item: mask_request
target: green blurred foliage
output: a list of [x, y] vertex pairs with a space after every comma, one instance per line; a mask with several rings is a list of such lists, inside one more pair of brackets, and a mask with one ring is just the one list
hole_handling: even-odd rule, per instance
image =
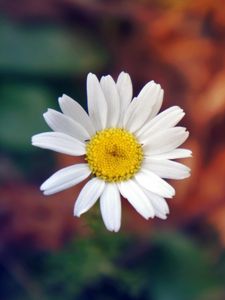
[[[112, 234], [101, 231], [88, 237], [78, 239], [58, 252], [52, 253], [31, 253], [18, 259], [26, 272], [29, 279], [27, 286], [28, 290], [32, 282], [39, 287], [34, 290], [33, 299], [40, 297], [47, 300], [74, 299], [113, 299], [173, 300], [177, 299], [190, 300], [222, 299], [220, 295], [223, 288], [222, 274], [218, 271], [212, 258], [207, 251], [188, 238], [180, 234], [160, 231], [156, 234], [143, 241], [134, 236], [119, 234]], [[16, 282], [16, 278], [12, 278], [13, 287], [4, 286], [4, 295], [11, 295], [8, 299], [21, 299], [21, 291]], [[24, 300], [30, 299], [24, 290], [23, 294]]]
[[47, 127], [43, 121], [42, 115], [46, 108], [50, 106], [50, 100], [53, 96], [47, 87], [43, 86], [14, 83], [1, 84], [0, 91], [1, 104], [0, 119], [0, 142], [4, 148], [9, 148], [24, 151], [35, 149], [30, 144], [31, 136], [37, 132], [46, 131]]
[[[1, 101], [0, 118], [0, 145], [2, 149], [6, 149], [12, 151], [35, 151], [35, 148], [30, 146], [30, 139], [33, 134], [48, 130], [42, 118], [42, 114], [46, 111], [48, 107], [54, 107], [53, 101], [62, 94], [58, 94], [59, 86], [63, 86], [60, 93], [69, 91], [74, 92], [75, 95], [80, 93], [80, 88], [74, 86], [73, 78], [81, 76], [92, 70], [98, 71], [102, 69], [106, 64], [108, 60], [107, 53], [99, 41], [88, 33], [83, 30], [79, 30], [50, 24], [43, 25], [43, 24], [28, 26], [25, 24], [18, 24], [7, 21], [0, 20], [0, 97]], [[80, 101], [84, 103], [86, 100], [81, 98]]]
[[37, 25], [30, 26], [14, 24], [2, 21], [0, 28], [0, 36], [1, 40], [0, 47], [0, 72], [34, 75], [49, 76], [57, 77], [78, 75], [89, 72], [91, 69], [98, 70], [104, 66], [107, 59], [106, 53], [98, 41], [85, 31], [66, 28], [54, 25]]

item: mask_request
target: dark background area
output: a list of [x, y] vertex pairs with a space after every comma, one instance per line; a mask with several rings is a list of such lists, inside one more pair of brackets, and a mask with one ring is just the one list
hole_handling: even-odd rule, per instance
[[[78, 299], [109, 300], [113, 299], [134, 300], [225, 300], [225, 181], [225, 25], [224, 2], [215, 0], [161, 0], [157, 1], [139, 0], [104, 1], [93, 0], [0, 0], [0, 226], [0, 300], [69, 300]], [[116, 79], [121, 70], [130, 73], [134, 86], [135, 95], [147, 81], [154, 80], [161, 84], [165, 91], [164, 108], [179, 104], [187, 113], [181, 124], [189, 129], [190, 137], [184, 146], [193, 150], [193, 158], [182, 161], [192, 168], [192, 175], [189, 179], [171, 182], [176, 189], [176, 195], [169, 203], [171, 213], [166, 221], [154, 219], [146, 222], [123, 200], [122, 229], [116, 234], [108, 232], [102, 223], [98, 205], [79, 219], [72, 216], [74, 201], [82, 185], [49, 197], [42, 196], [38, 186], [55, 171], [74, 162], [74, 158], [31, 147], [31, 135], [48, 130], [41, 115], [50, 107], [58, 109], [57, 98], [65, 93], [86, 106], [86, 76], [89, 71], [99, 76], [110, 74]]]

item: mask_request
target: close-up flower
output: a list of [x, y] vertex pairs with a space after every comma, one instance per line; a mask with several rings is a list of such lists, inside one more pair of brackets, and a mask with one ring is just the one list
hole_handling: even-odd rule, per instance
[[190, 176], [190, 168], [180, 163], [172, 160], [176, 159], [190, 157], [192, 152], [188, 149], [178, 148], [187, 138], [189, 134], [186, 128], [175, 126], [184, 117], [184, 111], [179, 106], [173, 106], [159, 113], [163, 100], [164, 93], [160, 85], [151, 80], [143, 87], [138, 96], [133, 98], [133, 90], [130, 77], [127, 73], [121, 72], [116, 82], [109, 76], [103, 76], [100, 81], [90, 72], [87, 77], [87, 92], [88, 114], [76, 101], [65, 95], [58, 99], [62, 113], [51, 109], [44, 113], [44, 118], [46, 122], [53, 131], [37, 134], [32, 137], [32, 144], [38, 147], [48, 149], [72, 156], [83, 156], [85, 161], [61, 169], [54, 174], [41, 185], [41, 189], [45, 195], [50, 195], [74, 186], [84, 180], [88, 179], [75, 202], [74, 215], [78, 217], [90, 209], [100, 198], [100, 208], [103, 220], [108, 230], [117, 232], [121, 225], [121, 196], [129, 202], [141, 216], [147, 219], [155, 217], [166, 219], [169, 209], [165, 198], [172, 198], [175, 194], [175, 189], [163, 179], [183, 179]]

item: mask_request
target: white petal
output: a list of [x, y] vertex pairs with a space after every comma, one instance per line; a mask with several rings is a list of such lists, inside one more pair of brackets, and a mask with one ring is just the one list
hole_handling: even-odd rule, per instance
[[160, 213], [162, 212], [157, 212], [156, 210], [155, 215], [155, 216], [163, 220], [166, 220], [167, 219], [167, 215], [165, 214]]
[[122, 196], [127, 199], [130, 203], [136, 210], [136, 211], [146, 219], [153, 218], [154, 216], [154, 210], [150, 202], [145, 193], [144, 193], [142, 189], [133, 179], [119, 183], [118, 184], [119, 189]]
[[51, 129], [55, 131], [64, 133], [73, 137], [81, 141], [85, 140], [90, 139], [90, 135], [86, 129], [78, 123], [69, 117], [63, 114], [52, 109], [47, 109], [49, 110], [45, 113], [43, 115], [47, 124], [48, 124]]
[[[151, 158], [154, 159], [172, 159], [187, 158], [192, 156], [192, 151], [187, 149], [178, 148], [171, 151], [164, 153], [159, 154], [155, 154], [151, 155]], [[147, 159], [147, 156], [146, 157]]]
[[74, 138], [63, 133], [57, 132], [44, 132], [46, 133], [41, 133], [33, 136], [32, 139], [32, 145], [42, 148], [51, 150], [70, 155], [79, 156], [85, 154], [85, 145], [81, 142]]
[[140, 139], [140, 143], [144, 144], [143, 148], [144, 152], [145, 155], [149, 155], [156, 154], [164, 153], [173, 150], [179, 146], [188, 138], [189, 134], [189, 132], [185, 131], [185, 128], [179, 127], [174, 127], [156, 133], [153, 135], [149, 135], [148, 140], [147, 139], [144, 141]]
[[154, 105], [152, 109], [151, 113], [149, 117], [149, 120], [155, 117], [158, 113], [162, 105], [163, 101], [164, 94], [164, 90], [162, 89], [160, 89], [159, 96], [158, 94], [157, 100]]
[[103, 191], [105, 186], [105, 182], [95, 177], [86, 183], [86, 184], [81, 191], [76, 201], [74, 208], [74, 215], [79, 217], [80, 215], [84, 213], [92, 207], [96, 202], [101, 195]]
[[108, 113], [106, 126], [109, 127], [115, 127], [117, 126], [120, 115], [120, 101], [118, 93], [115, 82], [114, 81], [111, 76], [107, 75], [109, 76], [104, 76], [102, 77], [100, 82], [107, 104], [107, 113]]
[[68, 96], [64, 94], [63, 95], [63, 96], [59, 98], [59, 104], [61, 109], [64, 114], [70, 117], [77, 122], [83, 126], [90, 135], [92, 135], [95, 133], [95, 129], [87, 113], [86, 112], [79, 103], [74, 100]]
[[100, 199], [100, 207], [104, 223], [107, 229], [111, 231], [115, 231], [115, 232], [119, 231], [121, 223], [121, 203], [120, 194], [117, 185], [112, 183], [107, 183], [103, 192]]
[[129, 106], [125, 115], [124, 119], [123, 126], [133, 132], [139, 129], [144, 124], [151, 114], [153, 108], [155, 104], [158, 100], [159, 95], [161, 90], [160, 85], [154, 83], [156, 82], [152, 81], [145, 85], [139, 94], [138, 97], [133, 100]]
[[155, 215], [160, 218], [165, 219], [168, 217], [165, 215], [169, 213], [169, 208], [167, 203], [165, 199], [162, 197], [158, 195], [147, 190], [144, 190], [144, 191], [148, 198], [150, 200], [153, 207], [155, 211]]
[[89, 115], [91, 120], [94, 125], [96, 130], [101, 130], [105, 128], [106, 128], [107, 116], [107, 104], [102, 90], [99, 82], [97, 78], [94, 74], [90, 73], [89, 73], [87, 77], [87, 87], [88, 107]]
[[73, 186], [79, 183], [88, 177], [91, 173], [91, 172], [87, 164], [77, 164], [62, 169], [53, 174], [53, 175], [42, 184], [40, 188], [44, 193], [46, 195], [50, 195], [60, 191], [64, 190]]
[[172, 197], [175, 195], [175, 191], [174, 188], [165, 181], [158, 176], [152, 172], [146, 169], [142, 168], [135, 176], [135, 178], [140, 185], [141, 186], [146, 189], [154, 193], [158, 194], [163, 197], [171, 198]]
[[173, 179], [182, 179], [186, 178], [190, 176], [190, 168], [180, 163], [168, 160], [159, 160], [153, 159], [150, 157], [146, 157], [144, 162], [143, 164], [144, 168], [145, 168], [153, 172], [162, 178]]
[[128, 106], [132, 99], [133, 91], [133, 89], [131, 79], [128, 73], [122, 72], [121, 72], [117, 80], [116, 86], [117, 86], [118, 93], [120, 98], [120, 124], [123, 124], [121, 123], [124, 116], [125, 111], [126, 111]]
[[174, 126], [182, 119], [185, 114], [181, 108], [177, 106], [173, 106], [165, 110], [156, 116], [144, 125], [141, 129], [136, 132], [137, 137], [140, 137], [140, 139], [145, 140], [148, 135], [158, 131], [173, 127]]

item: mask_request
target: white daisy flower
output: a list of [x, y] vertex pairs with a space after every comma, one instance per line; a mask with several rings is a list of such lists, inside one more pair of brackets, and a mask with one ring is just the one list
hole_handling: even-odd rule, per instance
[[184, 165], [171, 160], [191, 156], [191, 151], [186, 149], [178, 148], [187, 138], [189, 134], [184, 127], [175, 127], [185, 114], [179, 106], [173, 106], [158, 114], [163, 100], [163, 91], [160, 86], [153, 81], [147, 83], [136, 97], [132, 99], [132, 85], [130, 77], [127, 73], [122, 72], [115, 83], [111, 76], [102, 77], [100, 83], [94, 74], [88, 73], [87, 80], [88, 115], [82, 107], [76, 101], [65, 95], [58, 99], [62, 113], [49, 109], [44, 115], [45, 120], [53, 132], [49, 132], [38, 134], [32, 137], [32, 145], [74, 156], [85, 156], [84, 162], [61, 169], [54, 174], [41, 185], [41, 189], [45, 195], [50, 195], [71, 187], [88, 178], [89, 180], [82, 189], [76, 201], [74, 209], [74, 215], [79, 217], [93, 206], [100, 197], [100, 207], [103, 220], [108, 230], [117, 232], [121, 225], [121, 195], [128, 200], [138, 213], [146, 219], [158, 217], [164, 220], [169, 212], [168, 205], [164, 198], [172, 198], [175, 194], [174, 188], [163, 179], [182, 179], [190, 176], [190, 169]]

